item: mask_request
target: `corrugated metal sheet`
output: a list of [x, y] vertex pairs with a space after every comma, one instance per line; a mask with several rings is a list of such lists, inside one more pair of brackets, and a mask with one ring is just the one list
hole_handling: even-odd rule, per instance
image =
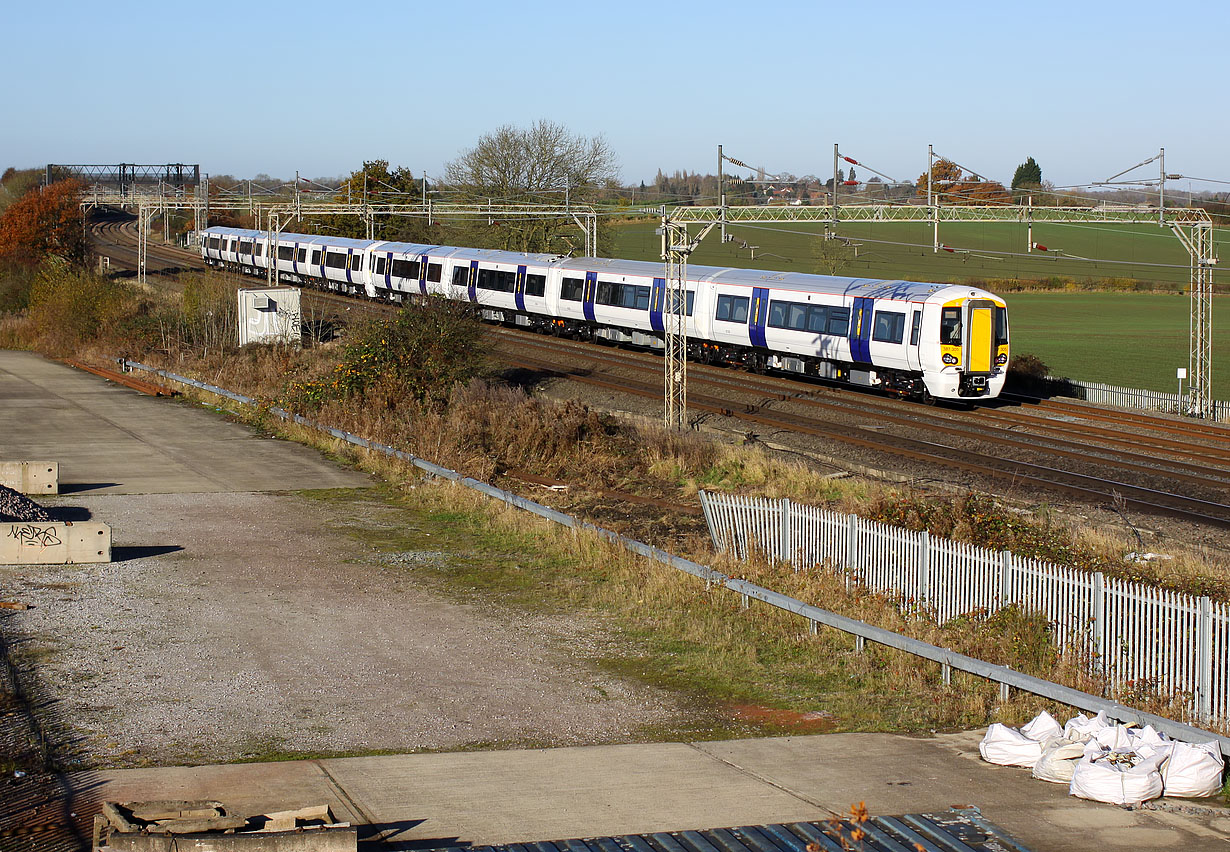
[[780, 824], [537, 842], [487, 846], [459, 846], [443, 847], [432, 852], [808, 852], [841, 852], [856, 850], [863, 852], [1030, 852], [1027, 848], [982, 818], [976, 808], [932, 814], [874, 817], [857, 825], [849, 820]]

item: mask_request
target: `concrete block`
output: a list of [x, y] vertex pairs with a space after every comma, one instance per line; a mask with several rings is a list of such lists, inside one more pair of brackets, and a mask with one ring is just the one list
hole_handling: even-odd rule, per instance
[[58, 462], [24, 461], [0, 461], [0, 484], [27, 495], [58, 495]]
[[0, 523], [0, 564], [58, 564], [111, 562], [112, 530], [107, 524], [96, 522], [18, 522], [14, 523]]

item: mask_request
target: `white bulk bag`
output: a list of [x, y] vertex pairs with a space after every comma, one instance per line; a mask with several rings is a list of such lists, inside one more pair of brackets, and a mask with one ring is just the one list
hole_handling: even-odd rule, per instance
[[1064, 738], [1075, 741], [1086, 742], [1098, 731], [1112, 726], [1102, 710], [1097, 715], [1092, 719], [1081, 713], [1069, 720], [1065, 725], [1063, 731]]
[[1162, 795], [1163, 785], [1158, 768], [1161, 757], [1146, 757], [1134, 751], [1121, 752], [1104, 752], [1095, 756], [1086, 756], [1076, 766], [1070, 784], [1070, 793], [1077, 797], [1121, 805], [1136, 805]]
[[1043, 743], [1050, 739], [1061, 736], [1063, 729], [1059, 724], [1048, 712], [1042, 711], [1039, 715], [1020, 729], [1021, 733], [1031, 739]]
[[1137, 742], [1136, 732], [1122, 725], [1114, 725], [1095, 730], [1085, 745], [1084, 751], [1086, 756], [1095, 757], [1104, 752], [1127, 752], [1136, 750]]
[[994, 723], [989, 728], [979, 746], [980, 753], [983, 759], [994, 764], [1011, 766], [1032, 767], [1041, 755], [1042, 744], [1035, 740], [1031, 739], [1015, 729], [999, 723]]
[[1047, 782], [1070, 784], [1076, 766], [1084, 756], [1084, 747], [1082, 743], [1060, 738], [1053, 738], [1044, 744], [1042, 753], [1032, 770], [1033, 777]]
[[1214, 742], [1195, 744], [1180, 742], [1167, 743], [1169, 754], [1162, 765], [1161, 772], [1165, 795], [1180, 797], [1201, 797], [1212, 796], [1221, 790], [1224, 761], [1218, 744]]

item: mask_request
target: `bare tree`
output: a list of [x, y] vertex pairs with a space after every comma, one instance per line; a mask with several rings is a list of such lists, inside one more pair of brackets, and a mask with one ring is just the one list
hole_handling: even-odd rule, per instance
[[[614, 153], [602, 137], [589, 138], [571, 133], [563, 126], [547, 120], [540, 120], [526, 129], [507, 125], [480, 137], [476, 145], [446, 166], [445, 181], [459, 199], [473, 202], [554, 204], [562, 206], [566, 199], [571, 202], [586, 202], [617, 185], [618, 169]], [[581, 239], [574, 223], [562, 221], [515, 220], [497, 223], [486, 233], [487, 241], [506, 248], [527, 251], [556, 251], [575, 246]]]

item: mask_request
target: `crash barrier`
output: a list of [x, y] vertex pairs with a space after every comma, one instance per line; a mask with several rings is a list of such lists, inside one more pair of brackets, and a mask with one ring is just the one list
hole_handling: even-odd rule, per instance
[[[822, 624], [855, 636], [857, 645], [869, 641], [939, 663], [946, 680], [954, 670], [970, 673], [1000, 684], [1004, 698], [1012, 687], [1083, 710], [1106, 713], [1106, 717], [1141, 726], [1150, 724], [1174, 738], [1192, 742], [1216, 741], [1224, 754], [1230, 755], [1230, 737], [1122, 705], [1116, 702], [930, 644], [820, 608], [738, 578], [732, 578], [713, 569], [550, 508], [397, 449], [342, 430], [332, 428], [277, 407], [266, 409], [274, 417], [314, 429], [358, 447], [402, 460], [431, 475], [442, 478], [572, 529], [585, 530], [634, 553], [705, 580], [707, 585], [722, 586], [741, 595], [745, 604], [754, 599], [800, 616], [810, 621], [813, 632]], [[120, 359], [125, 368], [151, 372], [171, 380], [247, 406], [257, 406], [259, 401], [232, 391], [135, 362]]]
[[0, 461], [0, 485], [28, 495], [58, 495], [58, 462], [24, 461]]
[[929, 612], [939, 623], [974, 612], [992, 613], [1012, 604], [1045, 614], [1059, 649], [1086, 652], [1113, 687], [1146, 682], [1162, 694], [1189, 694], [1191, 713], [1202, 722], [1230, 718], [1230, 672], [1225, 664], [1230, 647], [1230, 608], [1207, 597], [1196, 597], [963, 543], [862, 518], [780, 500], [700, 492], [701, 502], [715, 549], [745, 558], [754, 552], [800, 569], [826, 565], [874, 592], [892, 595], [902, 604]]

